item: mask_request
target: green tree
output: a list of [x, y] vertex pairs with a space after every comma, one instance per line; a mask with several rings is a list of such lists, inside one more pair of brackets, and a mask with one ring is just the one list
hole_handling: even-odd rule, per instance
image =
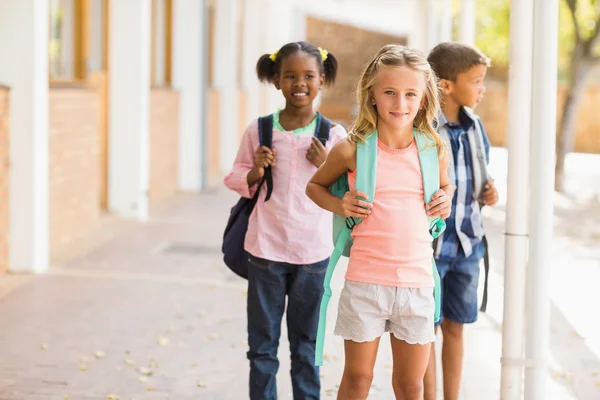
[[[560, 112], [560, 124], [558, 128], [555, 188], [559, 191], [564, 191], [564, 157], [573, 149], [577, 109], [584, 89], [594, 68], [600, 64], [600, 0], [561, 0], [559, 4], [558, 67], [557, 76], [560, 82], [565, 82], [567, 87], [566, 100]], [[510, 0], [485, 0], [477, 3], [476, 14], [477, 31], [476, 44], [485, 54], [492, 58], [492, 75], [506, 77], [508, 67], [510, 16]]]
[[568, 87], [565, 101], [558, 130], [555, 173], [555, 189], [564, 193], [564, 166], [565, 156], [572, 150], [574, 142], [576, 115], [583, 91], [593, 69], [600, 64], [600, 55], [598, 51], [600, 46], [600, 0], [564, 0], [571, 20], [572, 39], [568, 41], [569, 46], [570, 60], [568, 64]]

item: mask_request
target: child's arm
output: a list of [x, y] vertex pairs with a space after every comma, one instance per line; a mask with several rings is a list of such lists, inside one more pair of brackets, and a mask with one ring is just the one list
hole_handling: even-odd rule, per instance
[[237, 192], [241, 197], [251, 198], [255, 193], [257, 184], [264, 175], [264, 168], [270, 165], [275, 167], [275, 150], [271, 150], [264, 146], [259, 147], [257, 125], [254, 121], [246, 130], [241, 140], [240, 146], [231, 171], [224, 179], [225, 185], [230, 189]]
[[440, 189], [432, 197], [432, 201], [427, 206], [427, 212], [429, 216], [439, 216], [443, 219], [447, 218], [451, 215], [452, 199], [455, 188], [453, 184], [450, 181], [448, 174], [448, 169], [449, 159], [447, 151], [441, 151], [439, 159]]
[[356, 159], [356, 146], [347, 140], [340, 140], [331, 150], [327, 158], [311, 179], [307, 186], [306, 191], [307, 196], [320, 207], [324, 209], [345, 217], [365, 218], [370, 214], [371, 204], [358, 198], [367, 199], [367, 195], [360, 191], [348, 191], [341, 200], [329, 192], [329, 188], [339, 177], [350, 170], [355, 169]]

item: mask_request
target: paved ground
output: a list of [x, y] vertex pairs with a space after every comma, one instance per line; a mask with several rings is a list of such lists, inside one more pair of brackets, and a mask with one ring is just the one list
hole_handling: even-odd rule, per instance
[[[53, 267], [49, 273], [37, 277], [0, 275], [0, 400], [105, 399], [237, 400], [247, 398], [247, 373], [245, 319], [245, 281], [235, 277], [221, 264], [220, 239], [229, 208], [236, 200], [235, 195], [221, 190], [197, 195], [182, 195], [154, 210], [148, 223], [113, 224], [100, 235], [101, 244], [94, 248], [78, 246], [72, 250], [76, 256]], [[574, 201], [557, 196], [556, 239], [551, 250], [555, 256], [554, 273], [548, 275], [552, 282], [552, 339], [549, 399], [600, 399], [600, 335], [595, 310], [600, 299], [597, 288], [600, 276], [600, 205], [586, 200]], [[489, 313], [467, 329], [467, 348], [462, 399], [499, 399], [502, 307], [503, 228], [504, 212], [501, 206], [488, 213], [486, 223], [492, 242], [493, 273]], [[340, 340], [329, 333], [326, 347], [327, 361], [322, 370], [324, 398], [334, 398], [342, 369], [342, 349]], [[370, 399], [392, 399], [389, 344], [385, 339], [381, 347]], [[279, 388], [280, 398], [291, 398], [288, 346], [284, 330], [281, 341]], [[503, 184], [504, 153], [496, 151], [493, 156], [500, 188]], [[339, 293], [343, 274], [337, 273], [333, 292]], [[336, 302], [331, 305], [330, 332], [335, 318]]]

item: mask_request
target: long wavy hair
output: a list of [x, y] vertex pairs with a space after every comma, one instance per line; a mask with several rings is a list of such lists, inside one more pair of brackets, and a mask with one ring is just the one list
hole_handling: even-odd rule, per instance
[[422, 73], [426, 83], [423, 106], [418, 112], [413, 123], [414, 127], [420, 132], [433, 140], [440, 152], [446, 147], [434, 127], [440, 106], [438, 81], [435, 74], [424, 56], [417, 51], [398, 44], [390, 44], [381, 48], [377, 54], [362, 72], [356, 91], [359, 109], [355, 120], [350, 128], [348, 139], [356, 145], [366, 141], [365, 137], [374, 132], [377, 128], [378, 114], [376, 106], [372, 104], [373, 90], [377, 77], [377, 72], [384, 68], [395, 68], [405, 66]]

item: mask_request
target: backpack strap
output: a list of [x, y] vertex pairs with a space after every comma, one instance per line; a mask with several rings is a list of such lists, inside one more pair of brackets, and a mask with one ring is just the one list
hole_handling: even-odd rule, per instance
[[[333, 226], [335, 247], [329, 261], [324, 280], [324, 293], [321, 301], [315, 351], [315, 366], [322, 366], [328, 304], [332, 294], [331, 281], [336, 265], [342, 255], [349, 256], [349, 250], [352, 240], [350, 231], [363, 220], [348, 217], [342, 224], [343, 218], [334, 214]], [[377, 146], [378, 136], [376, 131], [367, 138], [367, 142], [358, 145], [356, 155], [356, 189], [364, 192], [368, 195], [368, 199], [362, 199], [371, 203], [373, 202], [375, 191], [377, 163]], [[340, 198], [349, 190], [347, 174], [343, 174], [332, 186], [331, 191], [336, 197]]]
[[[272, 113], [271, 115], [260, 117], [258, 121], [259, 135], [259, 145], [268, 147], [270, 150], [272, 146], [273, 118]], [[265, 199], [265, 202], [269, 200], [271, 196], [273, 189], [272, 169], [270, 165], [265, 169], [264, 178], [263, 178], [267, 185], [267, 191]]]
[[[440, 184], [438, 149], [433, 139], [414, 129], [413, 133], [417, 146], [423, 182], [425, 205], [431, 201], [433, 194], [439, 190]], [[432, 273], [434, 280], [434, 294], [435, 304], [434, 321], [439, 321], [441, 314], [441, 280], [436, 266], [434, 257], [432, 255]], [[429, 225], [431, 234], [434, 240], [445, 230], [446, 226], [445, 221], [438, 216], [434, 217], [428, 216]]]
[[332, 125], [331, 121], [324, 116], [320, 112], [317, 115], [317, 122], [315, 131], [315, 135], [318, 139], [322, 139], [325, 143], [329, 140], [330, 130]]

